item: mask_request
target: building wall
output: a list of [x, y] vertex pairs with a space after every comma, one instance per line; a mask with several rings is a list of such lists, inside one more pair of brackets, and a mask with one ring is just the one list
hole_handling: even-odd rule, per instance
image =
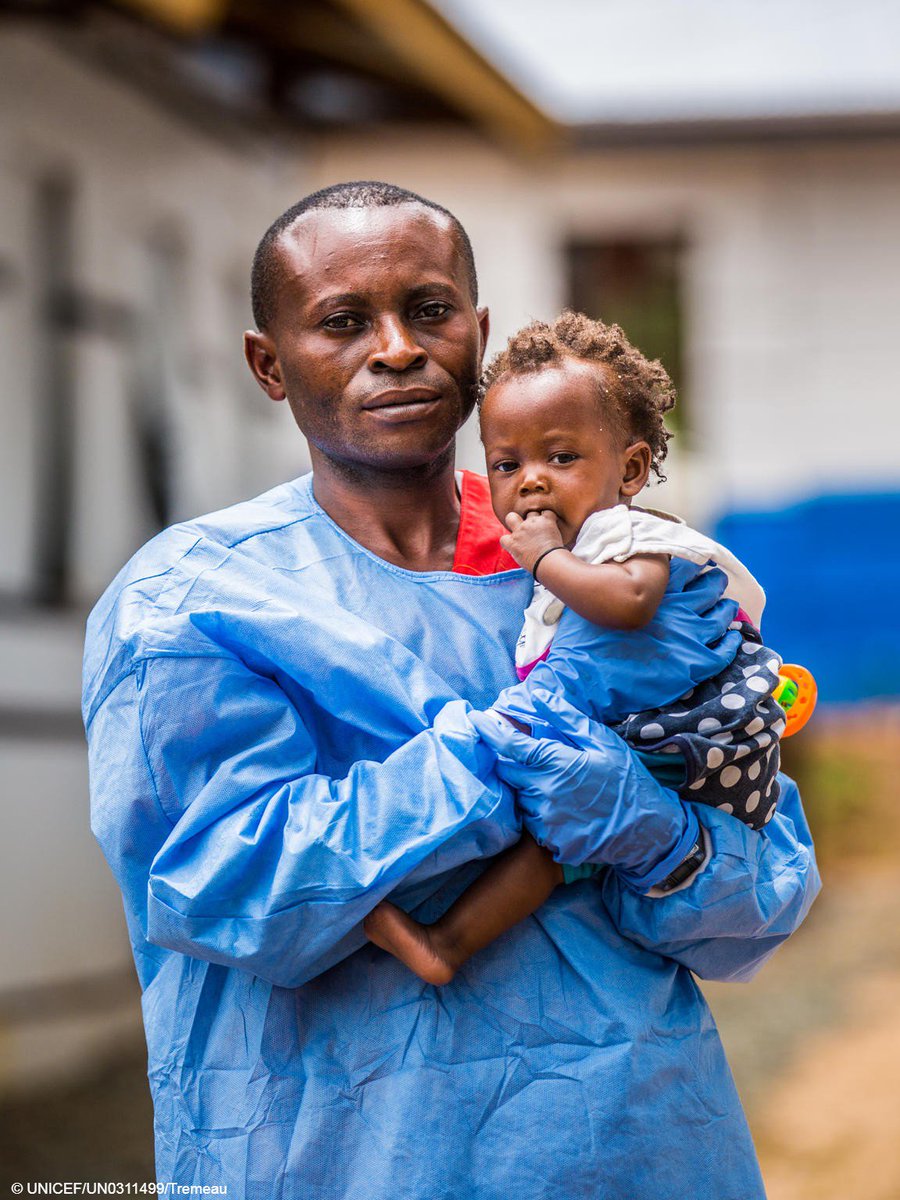
[[[5, 27], [0, 30], [0, 536], [0, 780], [8, 853], [0, 888], [6, 918], [0, 958], [0, 1090], [73, 1070], [133, 1035], [139, 1014], [120, 898], [89, 831], [85, 746], [79, 720], [80, 664], [84, 617], [93, 601], [132, 552], [159, 527], [145, 465], [146, 431], [162, 430], [169, 457], [162, 470], [170, 520], [218, 508], [308, 469], [307, 451], [284, 407], [273, 405], [253, 383], [242, 360], [240, 332], [249, 325], [248, 266], [256, 240], [271, 220], [305, 190], [301, 147], [209, 137], [58, 48], [51, 33]], [[38, 605], [49, 524], [64, 531], [65, 594]], [[65, 461], [53, 459], [54, 431]]]
[[[14, 503], [3, 503], [2, 545], [14, 548], [0, 566], [0, 588], [20, 591], [27, 582], [34, 516], [33, 478], [38, 461], [42, 332], [33, 259], [46, 235], [35, 202], [44, 180], [67, 180], [72, 190], [72, 284], [87, 303], [102, 307], [98, 316], [86, 313], [68, 348], [74, 367], [73, 593], [88, 601], [154, 526], [135, 481], [139, 476], [127, 402], [147, 354], [139, 342], [155, 323], [167, 342], [156, 372], [166, 395], [159, 399], [174, 436], [173, 514], [175, 518], [227, 503], [305, 466], [305, 454], [282, 436], [291, 419], [257, 393], [242, 364], [239, 333], [250, 321], [246, 298], [249, 261], [261, 229], [303, 189], [298, 147], [234, 143], [203, 138], [165, 111], [57, 51], [46, 38], [6, 32], [0, 41], [0, 97], [5, 115], [0, 130], [0, 186], [4, 189], [0, 233], [7, 285], [2, 293], [3, 331], [7, 339], [0, 369], [0, 405], [14, 436], [4, 440], [2, 475]], [[173, 277], [160, 287], [161, 266]]]

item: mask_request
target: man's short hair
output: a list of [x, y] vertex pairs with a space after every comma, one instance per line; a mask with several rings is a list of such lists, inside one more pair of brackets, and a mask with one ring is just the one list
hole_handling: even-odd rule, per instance
[[263, 330], [269, 326], [275, 315], [275, 298], [279, 274], [277, 243], [281, 235], [305, 212], [321, 209], [380, 208], [413, 203], [422, 205], [447, 217], [456, 235], [468, 278], [469, 289], [473, 304], [477, 304], [478, 291], [476, 270], [471, 242], [461, 222], [446, 208], [418, 194], [398, 186], [378, 181], [354, 181], [336, 184], [319, 190], [298, 201], [273, 222], [261, 239], [254, 255], [251, 278], [251, 300], [254, 320], [258, 329]]

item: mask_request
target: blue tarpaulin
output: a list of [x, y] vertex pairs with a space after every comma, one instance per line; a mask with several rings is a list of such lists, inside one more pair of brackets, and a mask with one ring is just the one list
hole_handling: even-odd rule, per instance
[[900, 626], [893, 608], [900, 591], [900, 493], [858, 495], [823, 495], [775, 512], [735, 512], [719, 518], [713, 534], [739, 556], [764, 585], [768, 598], [763, 623], [764, 639], [789, 661], [802, 663], [815, 673], [820, 701], [838, 703], [900, 696]]

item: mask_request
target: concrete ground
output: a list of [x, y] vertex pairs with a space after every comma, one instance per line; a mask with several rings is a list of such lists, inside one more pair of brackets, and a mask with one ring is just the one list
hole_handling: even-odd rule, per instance
[[0, 1110], [0, 1195], [6, 1196], [11, 1183], [18, 1181], [99, 1181], [136, 1182], [153, 1181], [152, 1112], [147, 1083], [143, 1044], [136, 1046], [133, 1053], [79, 1085], [5, 1104]]

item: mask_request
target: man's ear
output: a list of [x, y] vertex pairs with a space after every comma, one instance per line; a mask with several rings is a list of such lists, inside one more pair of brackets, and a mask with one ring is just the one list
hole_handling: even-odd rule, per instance
[[646, 485], [649, 475], [652, 454], [649, 444], [643, 440], [631, 445], [624, 451], [622, 461], [622, 481], [620, 487], [620, 497], [632, 497], [637, 495]]
[[481, 307], [476, 310], [481, 339], [479, 362], [481, 364], [485, 353], [490, 331], [490, 319], [488, 307]]
[[256, 380], [272, 401], [283, 401], [286, 396], [274, 343], [268, 335], [249, 329], [243, 336], [245, 357], [251, 372]]

